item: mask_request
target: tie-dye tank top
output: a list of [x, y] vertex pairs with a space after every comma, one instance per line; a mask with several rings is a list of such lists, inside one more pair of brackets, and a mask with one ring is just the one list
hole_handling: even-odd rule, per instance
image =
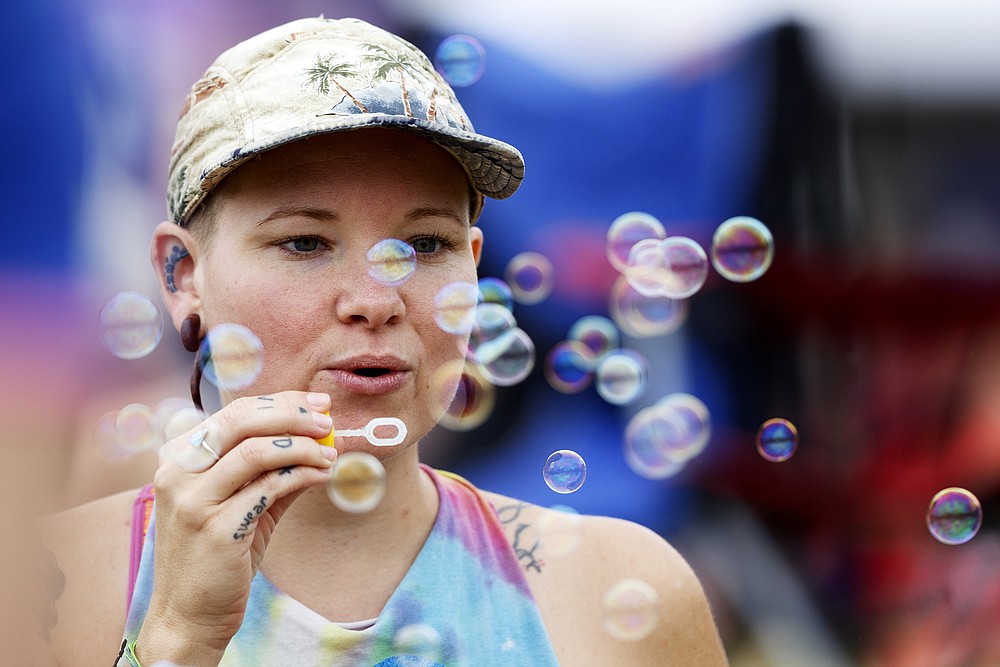
[[[457, 475], [421, 466], [436, 484], [440, 499], [438, 515], [428, 539], [374, 624], [362, 630], [350, 630], [331, 622], [284, 593], [259, 572], [253, 581], [244, 623], [231, 642], [219, 666], [226, 667], [286, 666], [445, 667], [473, 665], [543, 667], [558, 664], [551, 644], [521, 566], [506, 537], [496, 511], [474, 486]], [[126, 640], [135, 641], [147, 610], [153, 583], [153, 547], [155, 540], [155, 508], [151, 515], [126, 624]]]

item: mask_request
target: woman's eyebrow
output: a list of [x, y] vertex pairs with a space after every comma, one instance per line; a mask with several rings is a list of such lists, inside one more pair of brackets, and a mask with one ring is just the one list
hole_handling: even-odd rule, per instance
[[292, 217], [305, 217], [314, 219], [323, 222], [335, 222], [339, 221], [339, 217], [337, 213], [329, 210], [310, 207], [300, 207], [293, 206], [289, 207], [284, 207], [274, 210], [255, 225], [258, 227], [277, 219]]
[[445, 207], [430, 207], [420, 207], [412, 209], [405, 214], [404, 218], [407, 222], [411, 222], [426, 218], [436, 217], [450, 219], [463, 226], [467, 226], [469, 220], [453, 208]]

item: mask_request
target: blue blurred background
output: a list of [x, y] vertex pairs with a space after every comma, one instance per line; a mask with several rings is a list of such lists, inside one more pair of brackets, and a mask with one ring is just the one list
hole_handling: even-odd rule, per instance
[[[1000, 9], [985, 1], [949, 8], [928, 2], [888, 3], [744, 0], [667, 4], [650, 0], [471, 3], [456, 0], [252, 1], [48, 0], [12, 5], [2, 23], [8, 56], [4, 69], [5, 185], [0, 262], [3, 409], [9, 469], [42, 510], [62, 507], [142, 484], [155, 466], [155, 452], [110, 462], [94, 453], [102, 419], [130, 403], [154, 404], [185, 393], [190, 360], [170, 326], [153, 355], [128, 363], [106, 353], [96, 334], [97, 311], [121, 290], [157, 293], [144, 249], [153, 226], [165, 216], [164, 180], [173, 127], [186, 91], [221, 50], [268, 27], [306, 15], [357, 16], [396, 31], [432, 55], [444, 36], [466, 32], [483, 42], [488, 63], [481, 81], [456, 91], [478, 130], [516, 145], [526, 155], [527, 180], [513, 199], [488, 203], [481, 222], [487, 238], [480, 275], [502, 277], [509, 258], [527, 249], [545, 254], [555, 266], [555, 291], [542, 304], [514, 307], [519, 324], [534, 339], [540, 361], [525, 383], [498, 389], [496, 410], [479, 428], [463, 433], [435, 431], [421, 450], [429, 463], [456, 471], [482, 487], [535, 502], [637, 520], [668, 537], [689, 560], [706, 586], [732, 665], [1000, 666], [1000, 546], [996, 505], [1000, 473], [1000, 149]], [[540, 362], [580, 316], [608, 313], [608, 296], [618, 274], [604, 256], [605, 233], [616, 216], [638, 209], [707, 247], [719, 222], [738, 214], [763, 220], [775, 237], [775, 263], [759, 281], [737, 285], [711, 272], [680, 329], [665, 336], [622, 341], [650, 359], [650, 383], [629, 406], [610, 405], [592, 389], [568, 396], [548, 386]], [[672, 391], [694, 394], [711, 409], [713, 436], [706, 450], [675, 476], [654, 482], [634, 474], [622, 458], [622, 431], [630, 416]], [[973, 541], [955, 548], [938, 544], [927, 532], [924, 515], [932, 494], [951, 485], [973, 490], [984, 506], [985, 525]], [[588, 481], [570, 497], [552, 493], [538, 472], [549, 453], [567, 447], [588, 461]], [[753, 437], [764, 419], [786, 417], [799, 427], [801, 447], [791, 460], [775, 465], [757, 455]]]

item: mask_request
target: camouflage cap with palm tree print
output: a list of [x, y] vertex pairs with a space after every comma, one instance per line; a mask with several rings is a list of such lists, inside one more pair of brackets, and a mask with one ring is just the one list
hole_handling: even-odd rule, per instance
[[167, 196], [169, 212], [175, 223], [186, 226], [193, 211], [226, 175], [250, 158], [279, 145], [318, 134], [379, 126], [398, 127], [421, 135], [444, 147], [460, 161], [478, 194], [503, 199], [515, 193], [524, 175], [523, 157], [513, 146], [477, 133], [449, 85], [419, 49], [395, 35], [357, 19], [301, 19], [263, 32], [225, 51], [190, 90], [183, 106], [170, 158]]

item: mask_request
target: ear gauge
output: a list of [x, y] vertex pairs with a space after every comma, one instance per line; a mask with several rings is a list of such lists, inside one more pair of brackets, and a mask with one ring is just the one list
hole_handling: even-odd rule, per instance
[[196, 353], [190, 381], [190, 390], [193, 403], [198, 410], [204, 411], [200, 394], [200, 387], [202, 378], [203, 362], [200, 330], [201, 326], [200, 316], [194, 313], [187, 316], [182, 322], [180, 329], [180, 333], [182, 344], [187, 351]]

